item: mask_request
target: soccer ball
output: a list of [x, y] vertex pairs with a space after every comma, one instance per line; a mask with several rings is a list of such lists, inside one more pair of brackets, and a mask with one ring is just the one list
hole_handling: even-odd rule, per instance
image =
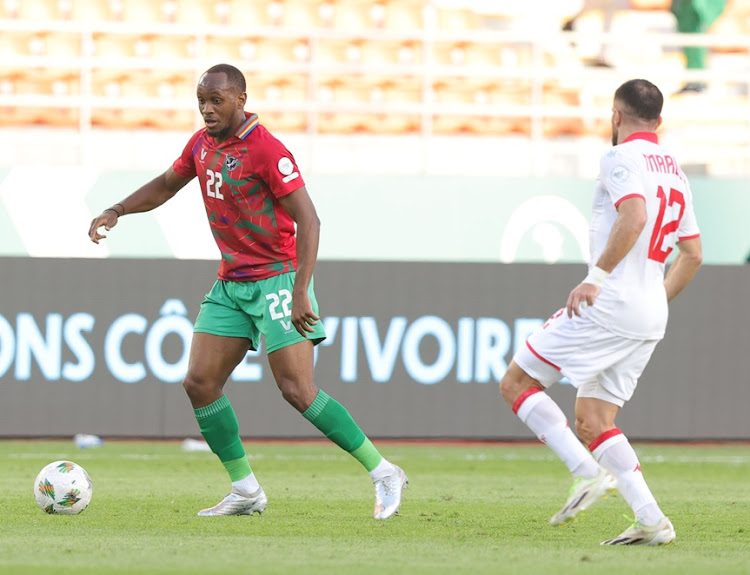
[[63, 514], [76, 515], [83, 511], [90, 503], [92, 496], [92, 483], [86, 471], [76, 463], [69, 461], [62, 460], [50, 463], [43, 468], [37, 476], [34, 485], [34, 495], [37, 503], [42, 510], [49, 514]]

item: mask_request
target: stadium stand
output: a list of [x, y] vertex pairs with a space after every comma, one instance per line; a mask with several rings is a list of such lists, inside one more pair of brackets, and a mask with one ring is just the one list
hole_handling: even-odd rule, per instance
[[[732, 141], [741, 165], [750, 164], [748, 145], [750, 61], [750, 0], [729, 0], [726, 11], [708, 34], [689, 39], [711, 47], [711, 71], [685, 71], [681, 48], [687, 40], [676, 32], [668, 0], [635, 0], [612, 16], [611, 30], [603, 31], [601, 12], [582, 10], [582, 0], [533, 0], [523, 3], [499, 0], [0, 0], [0, 107], [6, 127], [30, 124], [78, 128], [188, 130], [200, 125], [194, 102], [194, 84], [201, 71], [220, 60], [234, 63], [247, 74], [249, 105], [277, 130], [304, 133], [526, 136], [533, 139], [606, 137], [612, 88], [624, 77], [642, 76], [656, 79], [673, 101], [671, 126], [707, 148], [706, 134], [719, 134], [723, 142]], [[694, 79], [711, 83], [710, 104], [693, 97], [671, 96], [677, 86]], [[594, 69], [585, 63], [599, 42], [605, 42], [611, 69]], [[561, 32], [564, 22], [578, 13], [571, 32]]]

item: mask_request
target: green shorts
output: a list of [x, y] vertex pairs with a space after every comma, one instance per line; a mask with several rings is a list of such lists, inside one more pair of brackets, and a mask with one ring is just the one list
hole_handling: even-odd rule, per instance
[[[292, 295], [296, 272], [293, 271], [257, 281], [237, 282], [218, 280], [201, 304], [200, 311], [195, 323], [194, 331], [227, 337], [245, 337], [251, 341], [251, 350], [258, 350], [261, 334], [266, 338], [266, 353], [309, 339], [316, 345], [324, 340], [326, 336], [322, 321], [313, 326], [314, 332], [308, 334], [307, 339], [300, 334], [291, 323]], [[308, 291], [314, 313], [318, 316], [318, 306], [314, 293], [314, 283], [312, 279]]]

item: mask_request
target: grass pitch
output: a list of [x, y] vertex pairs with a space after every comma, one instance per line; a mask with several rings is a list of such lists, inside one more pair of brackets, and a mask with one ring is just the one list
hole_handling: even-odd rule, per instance
[[[563, 465], [542, 445], [376, 443], [385, 456], [403, 467], [412, 481], [402, 503], [400, 515], [382, 523], [372, 519], [373, 491], [368, 475], [351, 457], [328, 443], [245, 443], [253, 467], [269, 497], [269, 508], [263, 516], [197, 518], [196, 510], [216, 504], [229, 490], [229, 481], [214, 454], [181, 451], [180, 442], [111, 441], [99, 449], [77, 450], [70, 441], [0, 441], [0, 574], [33, 574], [277, 574], [442, 573], [459, 574], [508, 573], [531, 574], [657, 573], [661, 574], [750, 573], [750, 448], [746, 445], [635, 445], [647, 479], [660, 504], [674, 523], [678, 538], [674, 547], [601, 547], [598, 542], [616, 535], [628, 526], [629, 509], [619, 495], [603, 500], [572, 526], [550, 527], [547, 520], [563, 504], [571, 480]], [[58, 459], [70, 459], [82, 465], [91, 475], [95, 490], [90, 506], [79, 516], [49, 516], [38, 509], [32, 494], [34, 478], [43, 465]]]

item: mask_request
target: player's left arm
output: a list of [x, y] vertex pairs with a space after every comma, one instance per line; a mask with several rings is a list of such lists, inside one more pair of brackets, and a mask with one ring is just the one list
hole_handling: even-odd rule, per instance
[[308, 293], [308, 289], [312, 278], [317, 259], [320, 229], [320, 222], [314, 205], [304, 185], [293, 192], [278, 199], [281, 205], [295, 222], [297, 227], [297, 263], [296, 278], [293, 292], [291, 321], [299, 333], [304, 336], [314, 331], [313, 326], [319, 321], [319, 317], [314, 313]]
[[700, 237], [695, 237], [676, 243], [679, 253], [669, 268], [664, 281], [668, 301], [670, 301], [680, 293], [691, 281], [701, 266], [703, 258], [702, 253], [702, 243]]
[[677, 231], [677, 241], [678, 255], [668, 269], [664, 283], [668, 301], [670, 301], [680, 293], [691, 281], [702, 264], [703, 259], [700, 232], [692, 200], [692, 193], [689, 182], [682, 173], [682, 178], [685, 183], [684, 197], [686, 201], [685, 210]]
[[580, 315], [580, 306], [584, 301], [586, 305], [594, 305], [596, 299], [601, 291], [601, 286], [606, 278], [634, 246], [647, 222], [647, 214], [645, 200], [642, 196], [631, 196], [621, 201], [617, 207], [618, 214], [605, 248], [597, 261], [596, 266], [582, 282], [571, 291], [566, 305], [568, 316], [572, 318], [572, 314]]

